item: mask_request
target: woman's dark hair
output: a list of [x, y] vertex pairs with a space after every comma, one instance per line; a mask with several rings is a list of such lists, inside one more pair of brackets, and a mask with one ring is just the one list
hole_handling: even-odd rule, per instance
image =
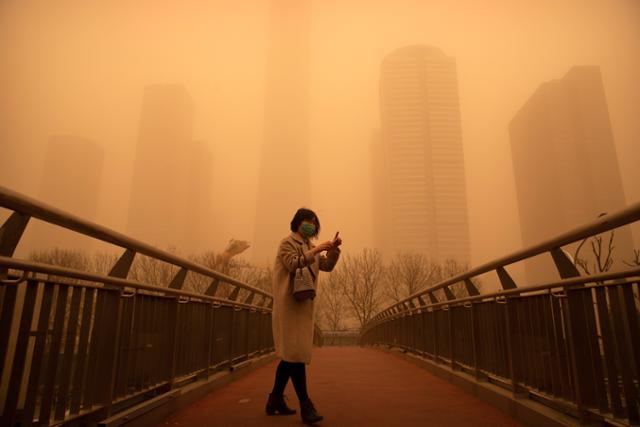
[[316, 232], [310, 237], [316, 237], [320, 230], [320, 223], [318, 218], [316, 214], [312, 210], [305, 208], [299, 208], [290, 223], [291, 231], [297, 232], [303, 220], [312, 221], [316, 223]]

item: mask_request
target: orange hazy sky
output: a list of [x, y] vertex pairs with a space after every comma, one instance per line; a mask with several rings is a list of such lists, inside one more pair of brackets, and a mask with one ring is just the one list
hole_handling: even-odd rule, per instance
[[[542, 82], [561, 77], [574, 65], [597, 65], [601, 67], [627, 202], [640, 201], [640, 119], [640, 3], [636, 0], [487, 0], [445, 1], [313, 0], [309, 44], [312, 205], [322, 219], [327, 238], [338, 228], [349, 251], [372, 245], [370, 146], [372, 135], [379, 127], [379, 67], [384, 56], [397, 48], [412, 44], [433, 45], [457, 60], [471, 239], [471, 261], [475, 265], [521, 247], [507, 125], [515, 113]], [[143, 87], [156, 83], [182, 83], [189, 89], [196, 110], [195, 138], [210, 145], [214, 158], [215, 215], [229, 235], [212, 238], [212, 248], [219, 250], [230, 237], [252, 240], [263, 124], [269, 5], [268, 1], [78, 1], [3, 0], [0, 6], [0, 178], [1, 184], [37, 197], [43, 167], [45, 147], [51, 134], [73, 134], [94, 140], [105, 148], [105, 161], [98, 222], [121, 231], [125, 225]]]

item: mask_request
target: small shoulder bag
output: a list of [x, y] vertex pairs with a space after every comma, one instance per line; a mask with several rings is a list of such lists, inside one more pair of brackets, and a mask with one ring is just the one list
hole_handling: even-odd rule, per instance
[[309, 299], [314, 299], [316, 295], [315, 275], [310, 267], [306, 265], [306, 268], [304, 267], [297, 268], [292, 275], [291, 293], [297, 301], [303, 301]]
[[293, 297], [298, 301], [302, 301], [308, 299], [314, 299], [316, 295], [316, 290], [314, 282], [315, 277], [311, 269], [307, 265], [307, 268], [297, 268], [293, 281], [292, 292]]

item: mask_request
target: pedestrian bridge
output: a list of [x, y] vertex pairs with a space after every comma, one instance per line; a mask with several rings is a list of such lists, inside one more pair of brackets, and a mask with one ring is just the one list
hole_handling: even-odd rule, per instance
[[[11, 214], [0, 229], [0, 426], [55, 425], [299, 425], [299, 417], [266, 417], [263, 406], [272, 383], [275, 364], [270, 324], [272, 296], [267, 292], [0, 186], [0, 207]], [[310, 392], [327, 425], [595, 425], [635, 425], [639, 424], [640, 324], [639, 288], [640, 266], [582, 276], [562, 247], [640, 220], [640, 203], [554, 238], [470, 270], [417, 293], [375, 315], [359, 334], [360, 347], [318, 347], [308, 371]], [[123, 253], [104, 275], [18, 259], [12, 255], [32, 217], [120, 247]], [[536, 256], [551, 256], [559, 276], [552, 282], [517, 286], [506, 267]], [[169, 283], [142, 283], [128, 278], [133, 260], [141, 255], [175, 267], [176, 273]], [[479, 294], [473, 279], [486, 273], [496, 274], [502, 288], [499, 292]], [[205, 293], [186, 292], [182, 285], [193, 276], [208, 281]], [[456, 297], [450, 287], [462, 282], [467, 294]], [[220, 284], [233, 289], [230, 293], [219, 294]], [[316, 333], [315, 343], [322, 345], [322, 333]]]

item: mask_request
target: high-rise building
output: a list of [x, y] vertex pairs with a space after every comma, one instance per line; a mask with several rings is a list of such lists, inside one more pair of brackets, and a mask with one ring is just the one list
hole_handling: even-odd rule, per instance
[[[68, 135], [55, 135], [50, 138], [47, 146], [43, 171], [38, 198], [44, 202], [62, 210], [90, 221], [95, 221], [97, 213], [101, 187], [104, 154], [101, 146], [94, 142], [80, 137]], [[27, 227], [26, 242], [29, 250], [37, 251], [54, 248], [77, 250], [89, 250], [92, 246], [93, 239], [57, 226], [37, 221]]]
[[454, 259], [463, 264], [469, 263], [469, 240], [465, 177], [455, 59], [432, 47], [418, 45], [401, 48], [388, 55], [382, 62], [380, 81], [381, 133], [377, 150], [382, 152], [374, 155], [374, 199], [379, 207], [387, 210], [378, 218], [384, 218], [377, 231], [385, 236], [382, 250], [389, 254], [399, 251], [413, 251], [423, 253], [435, 261]]
[[[600, 69], [596, 66], [573, 67], [562, 79], [553, 80], [540, 86], [513, 118], [509, 126], [512, 154], [523, 245], [529, 246], [593, 220], [602, 214], [615, 211], [626, 205]], [[531, 282], [542, 281], [557, 277], [550, 257], [537, 257], [541, 259], [526, 263], [527, 279]], [[632, 244], [630, 229], [616, 231], [614, 243], [614, 266], [620, 265], [625, 254], [630, 257]], [[580, 258], [585, 257], [592, 251], [589, 244], [580, 252]], [[605, 245], [609, 235], [604, 235]]]
[[257, 262], [271, 262], [276, 252], [278, 243], [289, 231], [289, 222], [298, 208], [308, 205], [310, 188], [308, 142], [308, 28], [310, 0], [271, 0], [269, 42], [264, 130], [264, 138], [261, 158], [254, 239], [252, 243], [253, 259]]
[[192, 148], [189, 171], [189, 181], [186, 189], [187, 193], [186, 215], [187, 229], [186, 240], [187, 252], [196, 253], [211, 251], [224, 245], [221, 230], [213, 214], [213, 181], [212, 177], [213, 165], [213, 158], [210, 148], [204, 143], [200, 141], [195, 141]]
[[146, 87], [144, 92], [131, 190], [127, 231], [131, 236], [161, 247], [174, 247], [183, 252], [191, 252], [186, 243], [187, 229], [187, 205], [190, 174], [189, 170], [193, 146], [193, 105], [192, 100], [185, 87], [177, 84], [160, 84]]

